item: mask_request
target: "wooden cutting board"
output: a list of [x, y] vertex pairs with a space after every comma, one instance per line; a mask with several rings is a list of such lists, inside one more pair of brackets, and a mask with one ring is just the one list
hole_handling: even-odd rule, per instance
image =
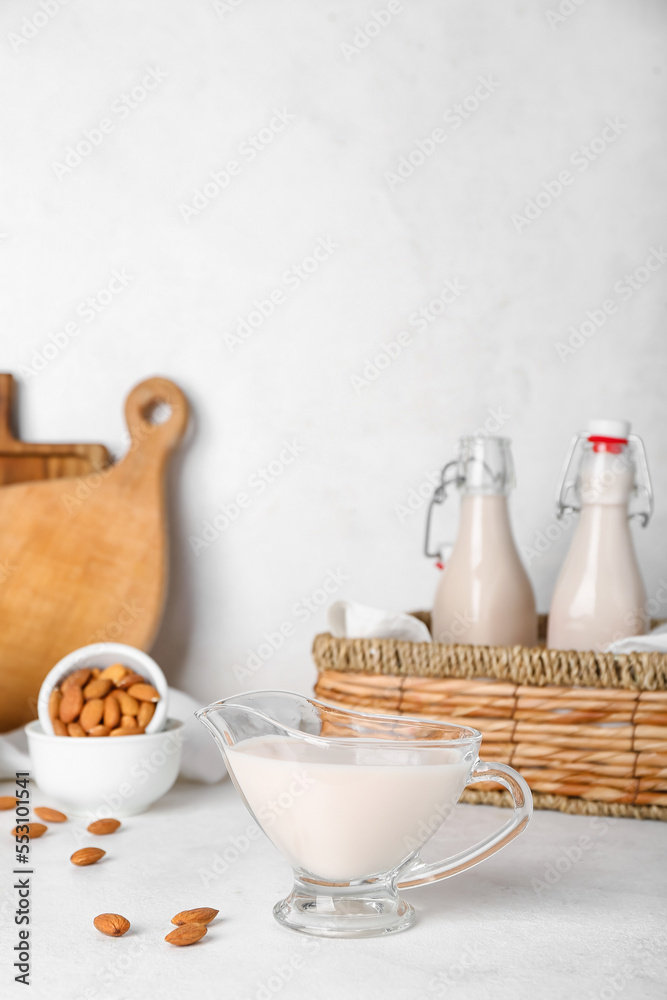
[[[17, 483], [0, 488], [0, 731], [11, 729], [35, 717], [38, 690], [48, 670], [66, 653], [94, 641], [118, 641], [144, 649], [149, 647], [158, 628], [166, 594], [168, 563], [164, 478], [168, 456], [186, 430], [189, 406], [181, 390], [165, 378], [152, 378], [133, 388], [126, 401], [125, 414], [131, 444], [124, 458], [115, 465], [83, 477]], [[171, 412], [165, 422], [156, 422], [155, 410], [159, 403], [167, 404]]]
[[25, 442], [18, 439], [13, 432], [13, 416], [16, 384], [12, 374], [0, 372], [0, 486], [12, 483], [71, 476], [83, 476], [106, 467], [110, 462], [110, 456], [105, 446], [101, 444], [45, 444]]

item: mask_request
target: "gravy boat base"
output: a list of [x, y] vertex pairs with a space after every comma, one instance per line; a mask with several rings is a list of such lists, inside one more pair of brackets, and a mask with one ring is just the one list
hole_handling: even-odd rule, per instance
[[301, 878], [295, 873], [294, 885], [289, 895], [274, 906], [273, 914], [278, 923], [287, 928], [301, 933], [322, 937], [347, 938], [375, 937], [408, 929], [415, 920], [414, 908], [399, 896], [397, 889], [390, 881], [347, 886]]

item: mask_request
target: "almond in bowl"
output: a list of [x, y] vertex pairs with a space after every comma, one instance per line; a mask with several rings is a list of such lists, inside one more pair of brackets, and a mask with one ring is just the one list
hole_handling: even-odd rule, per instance
[[110, 737], [116, 730], [129, 728], [154, 733], [163, 727], [168, 715], [168, 687], [166, 679], [158, 664], [145, 652], [123, 643], [96, 643], [74, 651], [61, 659], [49, 672], [42, 684], [38, 699], [38, 714], [44, 733], [73, 738], [97, 739]]
[[[78, 669], [67, 675], [50, 691], [48, 706], [48, 714], [55, 735], [74, 737], [95, 737], [143, 734], [152, 719], [161, 696], [156, 688], [131, 667], [121, 663], [114, 663], [100, 672], [99, 676], [91, 679], [91, 671], [87, 669]], [[129, 677], [133, 683], [126, 687], [123, 683]]]
[[43, 682], [38, 699], [39, 722], [30, 723], [26, 728], [35, 781], [44, 795], [67, 814], [87, 817], [86, 823], [99, 818], [128, 816], [142, 812], [170, 789], [176, 779], [180, 765], [183, 723], [167, 718], [169, 693], [166, 678], [157, 663], [145, 652], [122, 643], [97, 643], [69, 653], [53, 667]]

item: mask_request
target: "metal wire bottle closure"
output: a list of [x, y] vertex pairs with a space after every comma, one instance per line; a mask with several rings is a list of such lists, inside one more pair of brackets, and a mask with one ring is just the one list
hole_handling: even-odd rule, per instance
[[[434, 505], [442, 505], [446, 499], [449, 487], [453, 485], [470, 493], [493, 494], [507, 494], [514, 484], [514, 474], [509, 439], [482, 435], [462, 437], [459, 442], [457, 459], [447, 462], [441, 470], [439, 483], [434, 491], [427, 510], [424, 553], [428, 558], [439, 558], [441, 554], [440, 550], [432, 551], [430, 547], [431, 524]], [[450, 472], [454, 467], [455, 473]]]
[[[582, 502], [579, 493], [579, 474], [583, 448], [589, 437], [588, 431], [575, 434], [571, 441], [556, 492], [556, 513], [558, 520], [566, 513], [577, 513], [581, 511]], [[632, 511], [629, 516], [630, 519], [638, 519], [643, 527], [647, 525], [653, 513], [654, 503], [651, 480], [643, 441], [638, 435], [629, 434], [627, 447], [631, 449], [630, 456], [635, 466], [635, 482], [633, 494], [643, 502], [643, 509]]]

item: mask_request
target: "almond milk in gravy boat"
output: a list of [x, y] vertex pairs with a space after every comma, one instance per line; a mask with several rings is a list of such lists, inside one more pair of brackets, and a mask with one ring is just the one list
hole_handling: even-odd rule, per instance
[[[252, 816], [293, 868], [294, 884], [291, 893], [274, 907], [274, 917], [284, 926], [303, 933], [329, 937], [368, 937], [404, 930], [413, 923], [414, 909], [398, 892], [458, 874], [502, 849], [525, 829], [532, 813], [532, 797], [526, 782], [509, 766], [479, 760], [480, 734], [477, 730], [437, 721], [365, 714], [346, 710], [284, 691], [258, 691], [228, 698], [200, 710], [197, 715], [216, 740], [234, 782]], [[492, 780], [508, 789], [515, 805], [511, 818], [495, 833], [466, 850], [437, 863], [425, 863], [419, 851], [445, 821], [467, 785]]]

